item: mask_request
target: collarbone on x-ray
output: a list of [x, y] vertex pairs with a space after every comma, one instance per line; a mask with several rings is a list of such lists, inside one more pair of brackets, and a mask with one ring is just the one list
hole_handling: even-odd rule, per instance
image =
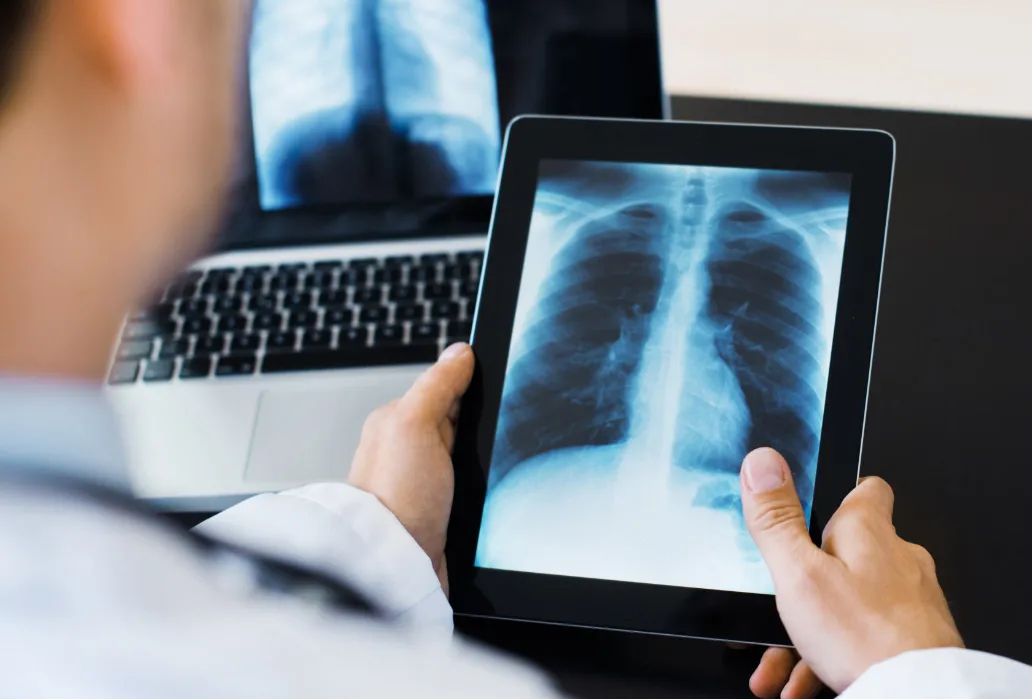
[[725, 168], [548, 161], [542, 164], [496, 440], [477, 564], [536, 572], [769, 593], [771, 582], [741, 522], [738, 474], [743, 456], [754, 447], [771, 446], [787, 458], [808, 512], [813, 490], [848, 210], [850, 177], [841, 175]]

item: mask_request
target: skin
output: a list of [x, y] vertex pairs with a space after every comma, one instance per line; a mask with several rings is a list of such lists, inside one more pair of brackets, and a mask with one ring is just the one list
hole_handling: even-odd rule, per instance
[[349, 483], [375, 495], [400, 521], [428, 555], [447, 594], [448, 584], [444, 550], [454, 488], [454, 476], [451, 459], [460, 399], [467, 389], [473, 373], [474, 363], [472, 351], [468, 345], [458, 344], [449, 348], [432, 368], [422, 375], [403, 398], [375, 411], [367, 421], [349, 473]]
[[741, 482], [746, 523], [773, 575], [778, 610], [803, 663], [795, 665], [784, 651], [768, 651], [750, 686], [759, 697], [775, 696], [774, 689], [785, 679], [784, 698], [804, 696], [815, 687], [815, 677], [840, 694], [872, 666], [909, 651], [964, 646], [937, 578], [934, 561], [926, 549], [899, 538], [892, 523], [894, 494], [886, 482], [878, 478], [864, 479], [843, 502], [824, 530], [821, 549], [812, 543], [787, 463], [778, 453], [765, 448], [748, 455], [743, 465]]
[[[234, 100], [244, 53], [249, 5], [243, 0], [64, 0], [47, 2], [29, 41], [17, 75], [0, 112], [0, 373], [96, 383], [103, 381], [110, 353], [124, 314], [141, 306], [181, 268], [204, 250], [225, 197], [238, 106]], [[891, 524], [891, 492], [882, 481], [865, 481], [845, 503], [826, 531], [823, 551], [811, 545], [786, 466], [775, 453], [763, 451], [749, 456], [743, 470], [743, 502], [750, 529], [774, 574], [779, 610], [802, 657], [781, 648], [768, 651], [750, 683], [757, 696], [805, 699], [820, 690], [819, 678], [836, 690], [844, 689], [870, 665], [908, 650], [961, 644], [926, 552], [897, 538]], [[458, 405], [473, 372], [473, 354], [460, 345], [434, 365], [402, 399], [377, 411], [369, 420], [351, 472], [351, 483], [377, 496], [423, 547], [447, 591], [444, 545], [454, 486], [451, 457]], [[755, 488], [749, 477], [751, 463], [775, 463], [785, 477], [770, 491]]]
[[0, 372], [91, 381], [102, 380], [114, 339], [126, 310], [139, 305], [201, 251], [214, 227], [229, 171], [231, 134], [236, 115], [233, 86], [243, 48], [246, 3], [233, 0], [65, 0], [47, 2], [27, 46], [20, 73], [0, 111], [0, 272]]

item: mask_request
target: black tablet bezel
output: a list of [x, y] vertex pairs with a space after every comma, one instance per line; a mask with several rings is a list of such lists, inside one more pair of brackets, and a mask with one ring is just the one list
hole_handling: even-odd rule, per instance
[[463, 403], [455, 447], [456, 490], [447, 549], [452, 604], [457, 614], [786, 646], [790, 642], [777, 614], [773, 596], [588, 579], [476, 568], [474, 561], [528, 236], [541, 160], [568, 160], [684, 164], [852, 174], [853, 178], [839, 299], [810, 525], [813, 541], [819, 542], [822, 528], [857, 481], [896, 146], [890, 134], [877, 131], [673, 122], [525, 117], [513, 121], [508, 130], [472, 341], [477, 360], [473, 383]]

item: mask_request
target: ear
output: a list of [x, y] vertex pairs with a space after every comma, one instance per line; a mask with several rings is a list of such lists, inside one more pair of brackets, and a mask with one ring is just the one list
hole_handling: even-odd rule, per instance
[[176, 32], [181, 30], [182, 3], [209, 0], [57, 0], [49, 3], [52, 18], [62, 30], [62, 37], [77, 49], [78, 58], [100, 79], [115, 89], [124, 89], [158, 80], [175, 65]]

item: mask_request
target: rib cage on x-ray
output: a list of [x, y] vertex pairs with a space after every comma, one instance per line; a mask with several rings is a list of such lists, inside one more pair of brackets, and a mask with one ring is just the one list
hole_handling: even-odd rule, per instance
[[250, 78], [256, 157], [262, 206], [267, 209], [321, 203], [376, 202], [488, 193], [494, 188], [500, 145], [500, 125], [491, 35], [484, 0], [450, 0], [446, 3], [423, 0], [258, 0], [251, 42]]
[[[637, 462], [699, 474], [736, 475], [745, 453], [758, 446], [771, 446], [785, 454], [808, 512], [819, 441], [848, 205], [848, 178], [807, 173], [593, 163], [545, 163], [539, 185], [534, 234], [548, 237], [555, 249], [538, 290], [522, 289], [533, 297], [513, 343], [491, 473], [492, 489], [525, 460], [556, 450], [619, 445], [638, 454]], [[738, 509], [737, 478], [703, 479], [692, 506]], [[528, 255], [528, 268], [543, 262]]]

